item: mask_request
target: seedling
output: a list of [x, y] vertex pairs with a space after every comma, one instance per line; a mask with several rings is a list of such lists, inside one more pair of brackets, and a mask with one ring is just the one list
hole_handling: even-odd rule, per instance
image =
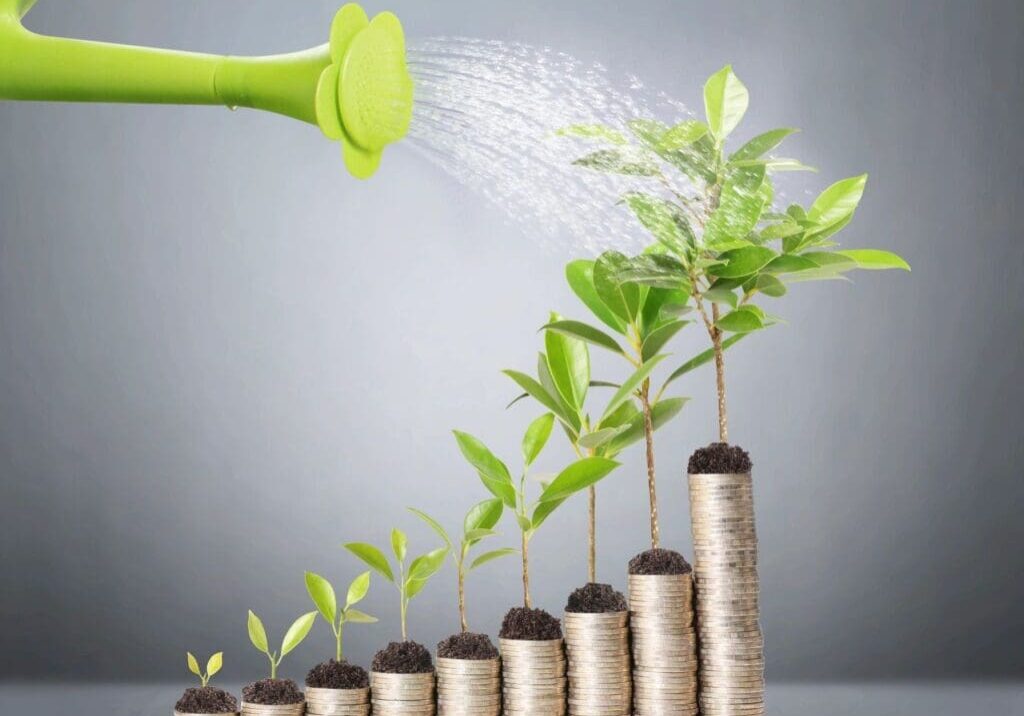
[[515, 548], [501, 548], [489, 551], [479, 555], [467, 566], [467, 559], [472, 548], [485, 538], [495, 535], [494, 527], [502, 516], [504, 507], [501, 498], [492, 498], [476, 504], [465, 516], [459, 547], [456, 549], [448, 533], [438, 521], [418, 509], [408, 508], [411, 512], [419, 517], [443, 539], [451, 554], [456, 568], [457, 580], [458, 603], [461, 630], [464, 634], [469, 631], [466, 611], [465, 588], [466, 574], [491, 561], [515, 553]]
[[574, 494], [595, 484], [618, 466], [617, 462], [605, 457], [594, 456], [581, 458], [571, 464], [549, 483], [545, 485], [539, 499], [529, 503], [526, 488], [529, 469], [548, 442], [555, 420], [554, 413], [546, 413], [532, 422], [527, 429], [522, 442], [522, 449], [524, 466], [517, 486], [513, 481], [510, 471], [480, 440], [466, 433], [455, 431], [456, 440], [464, 457], [477, 471], [484, 486], [514, 512], [521, 532], [522, 575], [524, 606], [532, 608], [529, 577], [529, 542], [551, 513]]
[[270, 679], [277, 679], [277, 669], [284, 657], [298, 646], [308, 634], [314, 624], [317, 614], [316, 610], [309, 612], [296, 619], [289, 628], [284, 637], [279, 651], [270, 651], [266, 632], [261, 620], [253, 611], [249, 609], [247, 626], [250, 640], [256, 649], [267, 656], [271, 666]]
[[[642, 323], [640, 311], [630, 325], [621, 320], [619, 325], [630, 326], [628, 335], [636, 337], [633, 354], [625, 351], [615, 339], [578, 321], [568, 321], [553, 313], [544, 333], [545, 351], [539, 354], [536, 379], [514, 369], [503, 371], [525, 391], [517, 400], [529, 395], [557, 416], [576, 454], [614, 458], [619, 452], [643, 437], [647, 437], [648, 489], [650, 503], [652, 548], [659, 544], [657, 501], [654, 480], [653, 432], [678, 413], [686, 402], [685, 398], [666, 398], [652, 406], [648, 398], [651, 372], [665, 357], [660, 351], [668, 341], [686, 322], [678, 320]], [[591, 380], [591, 368], [588, 341], [616, 351], [631, 364], [631, 375], [621, 384]], [[588, 574], [590, 583], [596, 582], [596, 490], [592, 485], [589, 489], [588, 525]], [[585, 407], [589, 387], [611, 387], [616, 389], [597, 419], [592, 419]], [[594, 297], [593, 262], [575, 262], [568, 267], [570, 283], [574, 288], [587, 286]], [[645, 300], [665, 302], [669, 293], [666, 289], [651, 288], [643, 292]], [[639, 342], [646, 334], [652, 337], [646, 344]]]
[[378, 619], [353, 607], [364, 598], [368, 591], [370, 583], [370, 572], [365, 572], [356, 577], [350, 584], [348, 588], [344, 607], [339, 611], [335, 590], [329, 581], [320, 575], [307, 571], [304, 576], [307, 591], [320, 614], [330, 626], [336, 638], [336, 661], [343, 661], [343, 633], [346, 623], [376, 623]]
[[213, 676], [221, 670], [223, 663], [223, 653], [219, 652], [215, 653], [208, 659], [205, 673], [201, 671], [199, 664], [195, 656], [191, 652], [187, 652], [187, 664], [189, 671], [196, 675], [200, 679], [201, 687], [206, 687]]
[[344, 544], [345, 548], [383, 577], [396, 586], [400, 597], [400, 616], [402, 641], [408, 641], [407, 622], [407, 612], [410, 601], [422, 590], [426, 583], [443, 565], [449, 550], [449, 546], [444, 546], [419, 556], [412, 560], [407, 569], [406, 562], [408, 537], [401, 530], [394, 528], [391, 534], [391, 545], [398, 569], [397, 579], [388, 559], [382, 551], [370, 544], [355, 542]]
[[[561, 134], [599, 141], [609, 145], [574, 162], [590, 170], [634, 176], [638, 187], [623, 196], [623, 201], [657, 242], [642, 255], [630, 258], [615, 252], [604, 253], [593, 266], [579, 262], [570, 265], [569, 280], [577, 294], [603, 323], [621, 333], [635, 330], [638, 314], [641, 328], [650, 321], [670, 327], [670, 314], [692, 302], [712, 346], [684, 363], [668, 376], [658, 395], [675, 379], [713, 360], [715, 366], [719, 441], [729, 442], [724, 351], [749, 334], [779, 322], [752, 301], [763, 296], [773, 299], [785, 295], [791, 283], [814, 280], [836, 280], [852, 269], [910, 269], [906, 261], [892, 252], [870, 249], [838, 250], [833, 237], [850, 223], [865, 189], [867, 174], [846, 178], [827, 187], [808, 208], [792, 203], [782, 212], [773, 210], [774, 190], [771, 177], [777, 172], [813, 170], [797, 160], [768, 155], [795, 129], [781, 128], [761, 133], [727, 155], [724, 143], [748, 109], [749, 93], [728, 65], [710, 77], [704, 87], [705, 121], [690, 119], [671, 126], [646, 118], [628, 122], [629, 136], [610, 127], [579, 125], [563, 129]], [[558, 328], [618, 352], [615, 340], [592, 326], [562, 326]], [[670, 300], [651, 302], [650, 294], [662, 288], [672, 291]], [[634, 337], [651, 341], [661, 328]]]

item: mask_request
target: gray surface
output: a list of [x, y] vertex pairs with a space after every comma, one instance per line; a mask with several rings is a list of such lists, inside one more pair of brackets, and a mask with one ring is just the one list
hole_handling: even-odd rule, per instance
[[[998, 683], [961, 684], [951, 683], [919, 684], [872, 684], [773, 684], [768, 689], [767, 716], [819, 716], [824, 713], [834, 716], [863, 716], [867, 714], [883, 714], [887, 716], [962, 716], [966, 714], [1017, 716], [1024, 713], [1024, 686]], [[147, 685], [118, 686], [109, 684], [75, 685], [0, 684], [0, 710], [12, 714], [52, 714], [73, 713], [77, 716], [162, 716], [170, 713], [182, 690], [178, 687]], [[233, 691], [237, 696], [238, 686], [232, 686]]]
[[[379, 177], [362, 185], [344, 175], [336, 149], [306, 125], [267, 115], [211, 108], [0, 106], [0, 512], [4, 675], [167, 679], [184, 676], [183, 652], [226, 650], [228, 679], [261, 674], [266, 664], [245, 640], [245, 608], [261, 612], [276, 640], [292, 617], [308, 608], [300, 570], [315, 569], [340, 582], [358, 569], [338, 545], [353, 538], [384, 542], [391, 522], [410, 527], [416, 548], [435, 544], [401, 509], [412, 503], [453, 522], [481, 491], [453, 448], [449, 427], [470, 428], [511, 457], [526, 414], [502, 409], [512, 392], [497, 369], [532, 364], [537, 326], [550, 308], [580, 314], [560, 277], [568, 252], [544, 251], [408, 150], [394, 150]], [[806, 128], [789, 150], [824, 169], [820, 182], [867, 170], [872, 184], [845, 243], [895, 248], [912, 262], [913, 275], [861, 275], [856, 286], [816, 285], [796, 289], [778, 310], [790, 323], [746, 343], [730, 360], [733, 436], [756, 456], [769, 676], [774, 679], [1024, 674], [1021, 442], [1024, 299], [1021, 197], [1022, 7], [1019, 3], [615, 2], [393, 2], [413, 36], [459, 34], [543, 43], [639, 76], [699, 106], [699, 85], [710, 72], [731, 61], [754, 95], [746, 132], [787, 123]], [[322, 41], [336, 2], [253, 2], [46, 2], [29, 17], [39, 31], [246, 54], [291, 49]], [[689, 553], [684, 456], [713, 436], [710, 375], [704, 373], [683, 385], [695, 401], [659, 441], [664, 542]], [[640, 453], [633, 452], [621, 473], [601, 489], [600, 574], [622, 586], [624, 561], [644, 546], [645, 506]], [[551, 522], [535, 546], [535, 601], [556, 611], [585, 576], [584, 505], [577, 502]], [[512, 561], [482, 570], [470, 584], [472, 623], [491, 632], [519, 593]], [[448, 574], [412, 606], [412, 635], [429, 645], [456, 628], [452, 580]], [[386, 624], [350, 629], [350, 655], [362, 663], [396, 632], [396, 596], [377, 583], [367, 604]], [[312, 639], [286, 660], [283, 673], [296, 677], [331, 649], [321, 624]], [[702, 338], [694, 330], [678, 353], [695, 351]]]

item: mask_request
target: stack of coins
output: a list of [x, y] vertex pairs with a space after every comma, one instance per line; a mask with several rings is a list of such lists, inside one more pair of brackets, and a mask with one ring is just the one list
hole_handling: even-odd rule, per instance
[[710, 716], [721, 714], [759, 716], [764, 713], [764, 675], [763, 639], [759, 622], [759, 583], [757, 569], [757, 543], [754, 520], [751, 474], [690, 474], [689, 479], [692, 530], [694, 539], [697, 618], [701, 655], [700, 694], [701, 713]]
[[566, 663], [562, 639], [532, 641], [524, 640], [500, 639], [499, 644], [502, 661], [504, 712], [505, 716], [563, 716], [566, 712]]
[[694, 627], [692, 574], [629, 575], [629, 600], [633, 658], [634, 713], [638, 716], [660, 716], [667, 713], [676, 716], [691, 716], [697, 714], [697, 668], [696, 632]]
[[243, 701], [241, 704], [241, 712], [242, 716], [303, 716], [305, 709], [305, 702], [301, 701], [297, 703], [276, 705], [268, 705], [252, 703]]
[[306, 700], [306, 713], [312, 716], [369, 716], [370, 710], [369, 687], [361, 688], [337, 689], [307, 687], [305, 692]]
[[438, 657], [437, 665], [438, 716], [501, 716], [501, 683], [499, 659], [455, 659]]
[[371, 689], [372, 713], [378, 716], [405, 715], [432, 716], [436, 713], [435, 698], [435, 677], [434, 672], [406, 674], [371, 672]]
[[568, 713], [577, 716], [629, 716], [632, 712], [632, 683], [630, 667], [628, 612], [590, 613], [566, 612], [564, 621], [566, 650], [568, 663]]

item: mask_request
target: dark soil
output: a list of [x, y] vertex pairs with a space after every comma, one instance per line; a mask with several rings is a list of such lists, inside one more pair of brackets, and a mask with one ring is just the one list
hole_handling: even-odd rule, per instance
[[243, 687], [242, 695], [243, 701], [254, 704], [275, 705], [293, 704], [302, 702], [304, 698], [295, 682], [289, 679], [263, 679]]
[[568, 599], [565, 611], [575, 613], [607, 613], [623, 611], [627, 610], [627, 603], [625, 597], [619, 592], [613, 589], [612, 585], [597, 583], [588, 583], [588, 584], [572, 592]]
[[331, 659], [313, 667], [308, 673], [305, 680], [306, 686], [315, 688], [336, 689], [355, 689], [369, 687], [369, 678], [365, 669], [347, 662]]
[[689, 474], [740, 474], [749, 473], [753, 467], [748, 453], [738, 446], [731, 445], [727, 443], [716, 442], [695, 451], [689, 459], [688, 470]]
[[377, 652], [372, 662], [372, 670], [379, 673], [396, 673], [400, 674], [429, 673], [434, 669], [432, 658], [429, 651], [422, 645], [413, 641], [392, 642], [384, 649]]
[[629, 574], [640, 575], [665, 575], [684, 574], [692, 572], [692, 567], [679, 552], [666, 549], [652, 549], [636, 555], [629, 563]]
[[504, 618], [499, 636], [506, 639], [539, 641], [557, 639], [562, 638], [561, 621], [542, 609], [532, 609], [524, 607], [516, 607], [509, 610]]
[[188, 688], [175, 705], [175, 710], [180, 713], [200, 714], [234, 713], [238, 711], [238, 703], [235, 697], [221, 689], [208, 686], [199, 688]]
[[437, 644], [437, 655], [442, 658], [478, 660], [486, 660], [498, 658], [498, 651], [486, 634], [470, 633], [461, 633], [449, 637]]

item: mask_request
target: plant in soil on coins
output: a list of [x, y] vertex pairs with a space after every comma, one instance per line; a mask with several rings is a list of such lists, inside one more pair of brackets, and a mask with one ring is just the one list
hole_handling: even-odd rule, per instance
[[[665, 355], [659, 352], [686, 322], [675, 318], [661, 318], [661, 311], [671, 299], [675, 303], [686, 300], [682, 295], [657, 286], [635, 285], [638, 311], [623, 311], [630, 319], [620, 319], [597, 295], [594, 279], [595, 262], [577, 261], [567, 267], [570, 284], [599, 317], [603, 315], [635, 340], [632, 353], [623, 349], [616, 340], [599, 330], [578, 321], [566, 320], [554, 312], [544, 330], [545, 351], [539, 354], [536, 378], [515, 370], [503, 371], [524, 391], [513, 403], [530, 396], [556, 416], [578, 457], [593, 456], [613, 459], [624, 449], [643, 438], [647, 441], [648, 486], [652, 547], [658, 547], [659, 535], [654, 470], [653, 433], [678, 413], [686, 402], [686, 398], [665, 398], [652, 405], [649, 399], [650, 375]], [[629, 362], [632, 372], [621, 384], [591, 380], [591, 365], [588, 342], [612, 350]], [[588, 492], [588, 582], [596, 583], [596, 488], [590, 485]], [[593, 419], [585, 407], [590, 387], [616, 388], [598, 417]], [[605, 288], [604, 269], [602, 264], [600, 285]], [[645, 319], [644, 306], [650, 315]]]
[[[909, 269], [907, 262], [892, 252], [870, 249], [839, 250], [833, 237], [850, 223], [864, 191], [867, 174], [843, 179], [829, 186], [806, 208], [793, 202], [781, 212], [773, 207], [775, 192], [771, 177], [781, 172], [813, 170], [797, 160], [769, 155], [795, 129], [781, 128], [761, 133], [729, 153], [725, 143], [748, 109], [749, 93], [728, 65], [708, 79], [704, 87], [705, 122], [692, 118], [671, 126], [642, 117], [628, 122], [628, 133], [604, 126], [576, 125], [560, 130], [563, 135], [598, 141], [606, 146], [577, 159], [575, 164], [587, 170], [635, 177], [638, 185], [621, 199], [657, 242], [641, 256], [630, 258], [614, 252], [604, 254], [592, 268], [593, 283], [587, 278], [588, 266], [580, 264], [569, 277], [575, 291], [604, 323], [621, 333], [620, 326], [640, 308], [641, 287], [656, 276], [675, 292], [670, 305], [693, 306], [707, 334], [711, 347], [677, 367], [667, 378], [657, 396], [673, 381], [712, 360], [715, 366], [719, 441], [729, 442], [724, 352], [749, 334], [779, 322], [754, 302], [786, 295], [789, 285], [805, 281], [841, 279], [851, 269]], [[591, 341], [612, 348], [611, 339], [601, 330], [585, 327]]]
[[305, 584], [310, 597], [323, 619], [330, 625], [336, 641], [336, 661], [343, 661], [343, 634], [345, 625], [349, 623], [377, 623], [377, 618], [354, 608], [354, 605], [363, 600], [368, 592], [370, 584], [370, 572], [365, 572], [356, 577], [349, 585], [344, 606], [339, 611], [335, 590], [329, 581], [316, 573], [306, 571], [305, 576]]
[[443, 565], [449, 550], [449, 546], [444, 546], [416, 557], [406, 566], [408, 539], [405, 533], [395, 527], [391, 534], [391, 544], [397, 567], [397, 575], [383, 552], [371, 544], [356, 542], [344, 544], [345, 548], [385, 579], [396, 586], [400, 599], [400, 619], [402, 641], [408, 641], [407, 630], [407, 614], [409, 603], [422, 590], [426, 583]]
[[316, 610], [309, 612], [297, 618], [285, 633], [280, 649], [276, 651], [270, 651], [267, 635], [262, 621], [253, 611], [249, 609], [247, 627], [250, 640], [257, 650], [266, 655], [270, 663], [270, 679], [277, 679], [277, 670], [284, 657], [293, 650], [303, 641], [310, 631], [315, 621], [317, 614]]
[[528, 426], [522, 441], [523, 468], [517, 485], [514, 481], [508, 467], [500, 460], [478, 439], [464, 432], [455, 431], [456, 441], [464, 457], [476, 470], [485, 487], [514, 512], [521, 534], [522, 575], [524, 606], [532, 608], [529, 578], [529, 542], [553, 511], [573, 495], [595, 484], [620, 464], [606, 457], [594, 456], [580, 458], [565, 468], [549, 483], [545, 484], [539, 498], [532, 502], [527, 497], [527, 481], [529, 470], [549, 440], [554, 423], [554, 414], [546, 413], [535, 420]]
[[201, 669], [199, 663], [196, 658], [191, 652], [187, 652], [187, 665], [190, 672], [197, 676], [200, 680], [201, 687], [207, 687], [211, 678], [222, 669], [223, 662], [223, 652], [218, 652], [212, 655], [207, 661], [205, 674]]
[[469, 630], [466, 610], [465, 587], [466, 574], [493, 560], [516, 553], [514, 548], [500, 548], [482, 553], [467, 564], [471, 549], [484, 539], [496, 534], [494, 528], [501, 518], [504, 507], [502, 500], [496, 497], [481, 502], [470, 509], [463, 521], [462, 535], [457, 549], [448, 533], [439, 522], [422, 511], [412, 508], [407, 508], [422, 520], [440, 536], [447, 546], [454, 561], [457, 577], [457, 590], [461, 632], [466, 634]]

